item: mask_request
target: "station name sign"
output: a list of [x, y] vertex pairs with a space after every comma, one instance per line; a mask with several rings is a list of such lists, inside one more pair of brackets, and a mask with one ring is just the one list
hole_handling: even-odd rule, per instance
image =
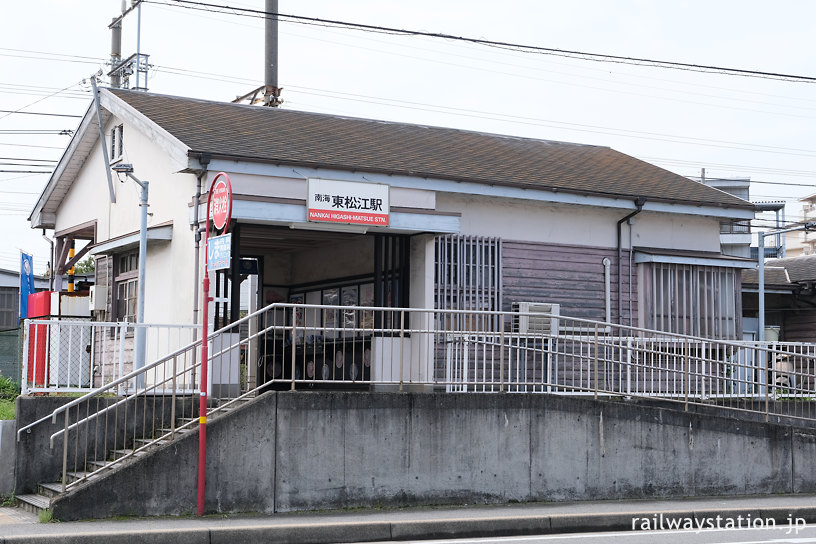
[[308, 195], [307, 208], [309, 221], [374, 226], [388, 226], [390, 210], [389, 197], [389, 185], [381, 184], [355, 182], [310, 178], [308, 182]]

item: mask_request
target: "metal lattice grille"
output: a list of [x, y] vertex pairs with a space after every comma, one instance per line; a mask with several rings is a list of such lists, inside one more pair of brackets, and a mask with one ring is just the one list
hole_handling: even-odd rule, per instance
[[661, 263], [651, 263], [646, 270], [645, 279], [646, 297], [645, 304], [647, 328], [663, 331], [719, 339], [736, 339], [738, 327], [738, 296], [740, 288], [738, 270], [733, 268]]
[[[435, 281], [435, 308], [446, 310], [495, 311], [501, 309], [501, 253], [502, 244], [500, 238], [457, 235], [437, 236], [435, 251], [436, 276]], [[496, 330], [493, 323], [480, 323], [472, 324], [480, 330]]]

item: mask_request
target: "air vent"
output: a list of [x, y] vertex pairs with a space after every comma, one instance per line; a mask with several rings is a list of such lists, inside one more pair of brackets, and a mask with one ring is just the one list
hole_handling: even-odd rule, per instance
[[537, 302], [513, 302], [512, 309], [516, 314], [513, 319], [513, 331], [522, 334], [532, 334], [557, 335], [559, 327], [560, 304]]

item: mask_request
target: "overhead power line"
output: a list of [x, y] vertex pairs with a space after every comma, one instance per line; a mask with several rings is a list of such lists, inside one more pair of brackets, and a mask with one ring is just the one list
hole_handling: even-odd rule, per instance
[[679, 70], [807, 83], [816, 83], [816, 77], [688, 63], [568, 50], [454, 35], [443, 33], [413, 30], [336, 20], [268, 12], [260, 10], [186, 0], [144, 0], [145, 3], [174, 6], [195, 10], [264, 18], [277, 16], [278, 20], [314, 26], [325, 26], [388, 34], [426, 37], [457, 41], [523, 52], [566, 57], [594, 61], [655, 67]]
[[0, 160], [28, 161], [32, 161], [40, 163], [41, 162], [50, 162], [55, 163], [59, 161], [52, 159], [35, 159], [31, 158], [11, 157], [6, 157], [0, 156]]
[[37, 100], [22, 107], [0, 116], [0, 120], [1, 120], [15, 113], [17, 113], [30, 107], [50, 97], [58, 95], [74, 87], [78, 86], [82, 83], [81, 81], [70, 85], [64, 88], [51, 93]]
[[0, 113], [5, 113], [27, 115], [52, 116], [61, 117], [78, 118], [83, 117], [79, 115], [67, 114], [52, 113], [38, 112], [26, 112], [22, 111], [6, 110], [0, 109]]
[[65, 150], [64, 146], [51, 146], [35, 145], [14, 143], [4, 142], [0, 142], [0, 146], [12, 146], [16, 147], [37, 148], [46, 149], [61, 150]]
[[72, 135], [74, 131], [70, 129], [0, 129], [0, 134], [19, 135]]

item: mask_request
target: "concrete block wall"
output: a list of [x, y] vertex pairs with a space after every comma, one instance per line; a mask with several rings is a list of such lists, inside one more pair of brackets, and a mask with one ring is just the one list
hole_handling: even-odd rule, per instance
[[14, 477], [15, 471], [16, 451], [15, 436], [16, 420], [0, 420], [0, 497], [9, 495], [15, 492], [15, 482]]
[[[816, 491], [816, 430], [614, 401], [537, 395], [313, 392], [270, 392], [208, 425], [207, 506], [209, 512], [259, 511], [264, 512], [361, 507], [529, 501], [765, 494]], [[189, 433], [148, 457], [141, 458], [85, 487], [76, 488], [52, 505], [57, 520], [123, 515], [178, 514], [195, 511], [198, 433]]]

